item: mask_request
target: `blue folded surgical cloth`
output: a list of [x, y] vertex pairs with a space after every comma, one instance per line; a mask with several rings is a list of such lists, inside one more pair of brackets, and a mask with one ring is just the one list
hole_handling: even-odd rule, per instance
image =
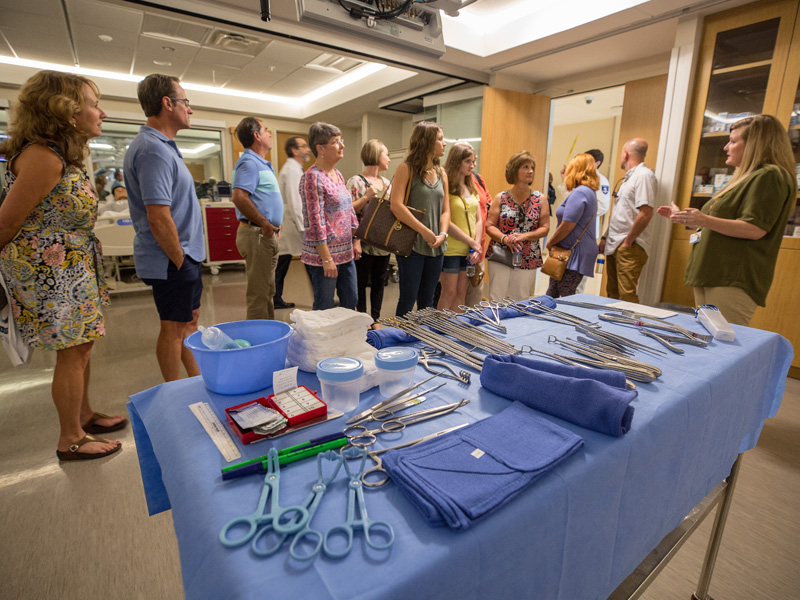
[[505, 398], [522, 402], [528, 406], [586, 428], [619, 438], [630, 430], [634, 409], [630, 404], [637, 395], [636, 391], [628, 390], [625, 386], [625, 376], [621, 372], [590, 369], [532, 359], [516, 355], [490, 355], [485, 359], [480, 379], [483, 387]]
[[[523, 313], [513, 308], [502, 308], [497, 309], [501, 320], [523, 316]], [[556, 301], [550, 296], [542, 295], [532, 299], [537, 300], [547, 307], [555, 309], [557, 305]], [[480, 312], [486, 317], [490, 319], [494, 319], [494, 315], [492, 309], [486, 308]], [[474, 324], [480, 324], [484, 322], [478, 319], [470, 318], [469, 320]], [[531, 307], [531, 310], [536, 310], [535, 308]]]
[[377, 349], [394, 346], [400, 344], [412, 343], [417, 341], [416, 338], [396, 328], [384, 328], [377, 330], [371, 330], [367, 331], [367, 337], [366, 341]]
[[476, 521], [507, 503], [525, 488], [580, 448], [584, 443], [581, 437], [541, 417], [521, 403], [515, 403], [503, 411], [482, 421], [411, 447], [387, 452], [382, 463], [393, 481], [432, 526], [446, 525], [454, 529], [466, 529]]

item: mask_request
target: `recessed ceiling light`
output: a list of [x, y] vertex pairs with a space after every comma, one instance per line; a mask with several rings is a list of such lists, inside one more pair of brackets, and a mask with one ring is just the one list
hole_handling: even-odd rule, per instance
[[161, 49], [166, 52], [174, 52], [175, 50], [175, 48], [170, 46], [165, 46], [167, 45], [163, 46], [162, 45]]
[[158, 60], [153, 60], [153, 63], [159, 66], [166, 66], [168, 67], [173, 65], [170, 61]]
[[97, 36], [100, 40], [107, 43], [113, 41], [113, 37], [109, 35], [105, 34], [101, 34]]

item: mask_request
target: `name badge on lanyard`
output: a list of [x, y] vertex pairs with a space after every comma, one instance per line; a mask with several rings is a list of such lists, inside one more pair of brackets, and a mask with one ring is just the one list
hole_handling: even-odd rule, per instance
[[702, 232], [701, 230], [697, 230], [697, 231], [691, 234], [689, 239], [689, 243], [691, 244], [695, 244], [699, 242], [701, 238], [701, 234]]

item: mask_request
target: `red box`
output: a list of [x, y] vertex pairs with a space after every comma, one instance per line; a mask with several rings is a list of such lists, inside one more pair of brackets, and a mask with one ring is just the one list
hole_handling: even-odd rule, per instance
[[[273, 401], [274, 393], [268, 397], [263, 397], [226, 408], [225, 412], [229, 425], [232, 430], [241, 440], [243, 444], [248, 444], [280, 435], [284, 433], [288, 428], [296, 426], [307, 421], [323, 417], [327, 415], [327, 405], [317, 396], [315, 392], [303, 385], [297, 387], [303, 388], [317, 399], [323, 405], [314, 410], [308, 411], [302, 415], [291, 418], [284, 413]], [[289, 423], [286, 428], [272, 435], [263, 435], [250, 431], [246, 431], [242, 430], [231, 416], [229, 411], [236, 410], [253, 403], [256, 402], [266, 407], [276, 410], [286, 417]]]

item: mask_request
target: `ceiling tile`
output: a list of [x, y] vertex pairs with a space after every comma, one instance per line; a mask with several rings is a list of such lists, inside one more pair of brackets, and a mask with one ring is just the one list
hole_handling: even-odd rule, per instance
[[252, 61], [253, 57], [249, 55], [213, 49], [204, 47], [199, 50], [194, 58], [194, 63], [210, 66], [215, 66], [240, 69]]
[[89, 0], [66, 0], [67, 9], [73, 30], [76, 34], [76, 41], [85, 34], [84, 27], [89, 26], [101, 29], [105, 32], [116, 31], [114, 32], [124, 31], [131, 35], [138, 35], [143, 19], [143, 11], [125, 8], [104, 2], [97, 2]]
[[181, 75], [182, 80], [193, 83], [212, 86], [221, 86], [232, 87], [227, 85], [231, 78], [239, 73], [238, 69], [221, 67], [219, 66], [214, 67], [206, 65], [200, 65], [193, 61]]
[[[171, 75], [180, 76], [187, 68], [199, 50], [199, 47], [175, 42], [156, 39], [140, 35], [135, 59], [134, 68], [136, 73], [145, 75], [151, 73], [158, 72]], [[172, 65], [157, 65], [153, 61], [166, 61]], [[167, 51], [162, 47], [171, 47], [175, 51]]]

